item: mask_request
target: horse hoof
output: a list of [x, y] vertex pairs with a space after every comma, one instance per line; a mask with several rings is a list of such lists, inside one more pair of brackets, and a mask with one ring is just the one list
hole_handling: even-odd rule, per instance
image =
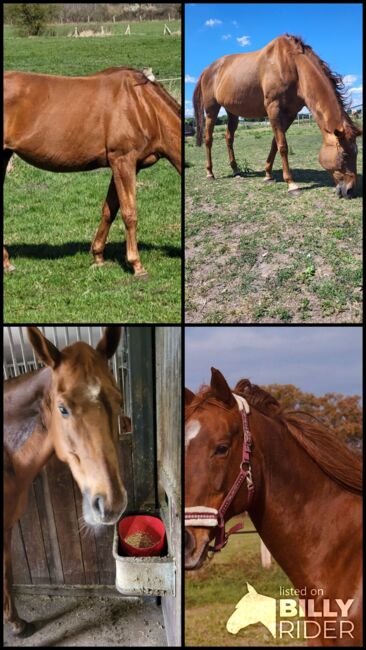
[[15, 270], [17, 268], [14, 265], [10, 264], [8, 266], [4, 267], [4, 272], [11, 272]]
[[206, 180], [210, 180], [211, 181], [215, 180], [215, 179], [214, 175], [207, 175], [206, 178]]
[[103, 261], [99, 262], [94, 262], [91, 266], [92, 269], [103, 267], [105, 264], [105, 262]]
[[276, 179], [272, 178], [265, 177], [264, 179], [263, 177], [263, 182], [268, 183], [275, 183], [276, 181]]
[[143, 267], [142, 269], [134, 272], [134, 278], [139, 279], [147, 279], [148, 277], [148, 273]]
[[36, 627], [33, 623], [24, 621], [20, 621], [20, 625], [15, 628], [13, 628], [12, 632], [13, 636], [24, 638], [28, 637], [32, 635], [36, 632]]

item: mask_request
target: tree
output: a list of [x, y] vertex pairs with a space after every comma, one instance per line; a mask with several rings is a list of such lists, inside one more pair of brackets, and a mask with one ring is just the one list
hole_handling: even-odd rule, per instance
[[37, 36], [44, 33], [47, 24], [57, 11], [57, 6], [43, 3], [16, 3], [7, 5], [7, 18], [19, 28], [21, 35], [26, 36]]

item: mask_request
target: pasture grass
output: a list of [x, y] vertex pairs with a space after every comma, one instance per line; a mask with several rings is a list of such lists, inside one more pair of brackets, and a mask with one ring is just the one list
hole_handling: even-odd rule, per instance
[[[232, 535], [226, 547], [199, 570], [185, 572], [185, 646], [225, 647], [230, 646], [305, 646], [303, 639], [278, 638], [274, 639], [268, 630], [260, 623], [248, 627], [233, 635], [226, 630], [226, 624], [229, 617], [233, 612], [237, 603], [247, 592], [247, 582], [251, 584], [259, 593], [280, 599], [280, 587], [288, 588], [292, 586], [287, 577], [273, 559], [271, 569], [263, 569], [260, 560], [260, 537], [256, 534]], [[255, 530], [251, 521], [246, 517], [245, 531]], [[230, 523], [235, 523], [241, 519], [236, 518]], [[299, 620], [295, 616], [294, 621]]]
[[349, 201], [336, 198], [332, 179], [319, 165], [317, 158], [321, 143], [321, 134], [316, 124], [291, 127], [288, 133], [289, 161], [295, 181], [302, 190], [300, 197], [289, 197], [283, 180], [280, 159], [276, 157], [273, 174], [277, 182], [266, 186], [263, 182], [264, 166], [272, 139], [272, 131], [266, 127], [256, 130], [238, 129], [234, 147], [240, 168], [250, 167], [252, 171], [246, 175], [233, 177], [228, 163], [224, 127], [215, 127], [212, 157], [216, 181], [205, 180], [205, 147], [197, 148], [192, 137], [185, 141], [186, 171], [185, 212], [186, 258], [186, 322], [233, 323], [358, 323], [362, 322], [361, 304], [362, 292], [361, 242], [362, 238], [362, 147], [359, 141], [358, 169], [359, 177], [357, 197]]
[[[105, 252], [106, 265], [101, 268], [93, 268], [90, 245], [101, 218], [101, 211], [111, 175], [109, 169], [85, 173], [56, 174], [39, 170], [16, 158], [13, 171], [6, 178], [4, 207], [5, 221], [5, 240], [16, 272], [4, 275], [4, 320], [8, 323], [74, 323], [81, 322], [176, 323], [181, 321], [181, 179], [172, 166], [164, 160], [138, 174], [137, 193], [138, 227], [138, 245], [142, 262], [149, 274], [146, 280], [135, 279], [125, 261], [125, 237], [120, 212], [111, 228]], [[5, 31], [5, 69], [29, 70], [59, 74], [86, 74], [112, 66], [152, 67], [157, 78], [181, 77], [181, 50], [180, 37], [163, 37], [164, 21], [131, 25], [132, 31], [144, 32], [146, 36], [122, 37], [122, 24], [114, 25], [118, 35], [102, 38], [69, 38], [65, 36], [30, 38], [18, 38], [8, 26]], [[167, 88], [179, 99], [180, 81]], [[178, 29], [179, 22], [170, 24], [172, 29]]]

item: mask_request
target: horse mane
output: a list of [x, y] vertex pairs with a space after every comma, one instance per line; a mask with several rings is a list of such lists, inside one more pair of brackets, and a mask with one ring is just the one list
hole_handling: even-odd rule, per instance
[[[233, 392], [245, 398], [251, 406], [282, 424], [303, 449], [329, 478], [345, 489], [358, 494], [362, 494], [362, 464], [360, 456], [350, 450], [328, 429], [313, 415], [300, 411], [284, 410], [276, 399], [268, 392], [246, 379], [241, 379], [236, 385]], [[197, 408], [205, 406], [206, 402], [216, 402], [218, 406], [222, 406], [217, 397], [210, 386], [202, 385], [192, 401], [185, 409], [185, 419], [189, 418]]]
[[343, 488], [358, 494], [362, 494], [362, 464], [360, 456], [350, 450], [328, 429], [313, 415], [300, 411], [286, 411], [282, 409], [278, 401], [264, 389], [252, 384], [248, 379], [242, 379], [237, 384], [233, 391], [246, 399], [250, 405], [256, 408], [264, 414], [278, 420], [286, 426], [287, 430], [325, 474]]
[[153, 85], [155, 89], [158, 93], [168, 104], [175, 114], [179, 117], [181, 117], [181, 107], [179, 103], [175, 99], [166, 89], [160, 82], [156, 81], [152, 82], [150, 81]]
[[315, 53], [311, 46], [307, 45], [301, 37], [286, 33], [284, 36], [287, 40], [291, 42], [295, 49], [306, 55], [313, 60], [330, 82], [333, 88], [337, 101], [352, 132], [355, 137], [360, 134], [360, 129], [351, 119], [347, 112], [351, 107], [352, 100], [345, 86], [341, 75], [331, 70], [328, 64]]

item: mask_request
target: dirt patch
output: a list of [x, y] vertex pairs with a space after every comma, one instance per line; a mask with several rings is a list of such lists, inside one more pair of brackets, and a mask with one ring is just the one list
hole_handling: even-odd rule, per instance
[[34, 623], [37, 631], [30, 637], [23, 639], [12, 636], [6, 625], [4, 634], [4, 646], [22, 647], [35, 646], [76, 646], [80, 647], [125, 646], [166, 646], [166, 637], [161, 607], [157, 606], [155, 598], [127, 600], [117, 595], [85, 597], [25, 595], [16, 595], [16, 604], [20, 615], [26, 620]]

